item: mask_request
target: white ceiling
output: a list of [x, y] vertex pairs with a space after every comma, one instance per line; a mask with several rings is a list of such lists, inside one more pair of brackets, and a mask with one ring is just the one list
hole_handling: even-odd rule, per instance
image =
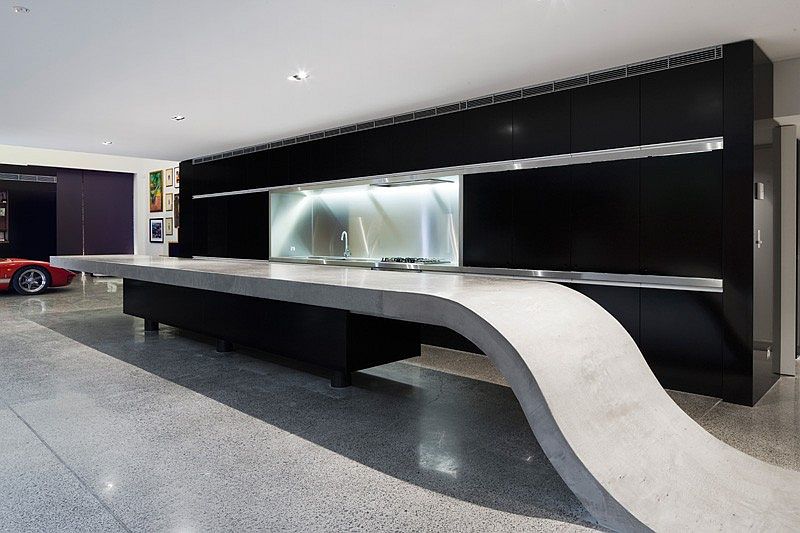
[[[0, 144], [7, 144], [178, 160], [477, 96], [682, 51], [754, 37], [773, 60], [800, 56], [800, 0], [216, 0], [1, 0], [0, 11]], [[300, 84], [285, 78], [300, 67], [309, 70], [312, 78]], [[30, 14], [15, 15], [12, 5], [29, 6]], [[176, 124], [168, 117], [181, 113], [188, 118]], [[114, 145], [100, 145], [109, 138]]]

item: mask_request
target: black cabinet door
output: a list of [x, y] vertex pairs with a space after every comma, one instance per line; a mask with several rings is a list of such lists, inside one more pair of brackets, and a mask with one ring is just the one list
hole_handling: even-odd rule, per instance
[[252, 259], [269, 259], [269, 196], [267, 192], [232, 196], [227, 197], [227, 227], [225, 257]]
[[464, 141], [466, 137], [464, 131], [464, 112], [455, 112], [421, 120], [425, 124], [427, 143], [423, 150], [422, 163], [426, 166], [422, 168], [440, 168], [462, 164], [465, 157]]
[[640, 84], [639, 77], [628, 78], [581, 87], [572, 91], [571, 120], [571, 144], [573, 152], [578, 152], [637, 145], [641, 144], [640, 137]]
[[333, 179], [364, 176], [362, 150], [362, 141], [363, 133], [356, 132], [352, 132], [328, 138], [326, 141], [328, 144], [327, 150], [332, 154], [331, 179]]
[[639, 160], [625, 160], [572, 166], [572, 232], [571, 255], [573, 269], [579, 271], [622, 273], [639, 273]]
[[364, 130], [362, 140], [362, 154], [363, 162], [362, 167], [365, 175], [376, 175], [392, 173], [397, 171], [394, 156], [394, 144], [395, 134], [393, 131], [393, 126], [384, 126], [366, 130]]
[[649, 74], [641, 76], [641, 120], [642, 144], [649, 144], [671, 141], [721, 136], [723, 132], [723, 61], [711, 61]]
[[646, 274], [722, 278], [722, 151], [644, 159], [641, 163], [641, 271]]
[[722, 392], [722, 294], [718, 293], [656, 289], [641, 289], [641, 347], [646, 360], [664, 387], [679, 390], [720, 397]]
[[287, 147], [282, 147], [268, 150], [267, 169], [267, 186], [273, 186], [289, 184], [289, 153]]
[[513, 231], [512, 201], [513, 191], [513, 172], [476, 174], [464, 176], [463, 207], [463, 245], [464, 265], [480, 267], [510, 267], [512, 263]]
[[459, 150], [458, 157], [454, 164], [467, 164], [507, 160], [512, 159], [512, 142], [513, 120], [512, 115], [513, 103], [507, 103], [495, 104], [459, 112], [462, 116], [463, 124], [463, 143]]
[[245, 180], [245, 171], [243, 162], [240, 157], [230, 157], [224, 159], [203, 163], [199, 166], [205, 166], [204, 172], [205, 180], [205, 192], [211, 193], [240, 190]]
[[567, 90], [554, 93], [522, 99], [513, 102], [513, 159], [525, 158], [549, 155], [569, 153], [571, 148], [570, 114], [571, 102], [571, 95]]
[[513, 258], [513, 267], [525, 269], [570, 270], [570, 257], [571, 232], [570, 227], [570, 181], [571, 171], [570, 167], [553, 167], [518, 171], [512, 173], [514, 181], [513, 204], [513, 227], [514, 235]]
[[428, 137], [428, 126], [429, 120], [415, 120], [390, 126], [391, 134], [391, 140], [394, 146], [394, 157], [393, 157], [395, 172], [404, 172], [429, 168], [427, 154], [430, 149]]
[[243, 189], [247, 189], [265, 187], [269, 185], [268, 177], [269, 167], [268, 168], [270, 150], [263, 150], [265, 151], [256, 152], [242, 156], [244, 163], [244, 170], [245, 180]]
[[575, 284], [570, 287], [585, 295], [600, 305], [620, 323], [632, 337], [638, 345], [640, 341], [640, 289], [635, 287], [624, 287]]

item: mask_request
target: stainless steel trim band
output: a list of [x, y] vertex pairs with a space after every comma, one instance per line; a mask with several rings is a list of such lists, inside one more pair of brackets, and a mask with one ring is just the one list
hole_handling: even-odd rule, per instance
[[490, 172], [507, 171], [556, 166], [564, 166], [596, 162], [666, 156], [719, 150], [724, 148], [723, 136], [672, 142], [554, 155], [531, 158], [484, 163], [407, 172], [378, 175], [287, 185], [193, 195], [192, 199], [199, 199], [268, 192], [272, 190], [307, 190], [334, 185], [343, 185], [365, 183], [387, 184], [393, 181], [416, 179], [428, 179], [439, 176], [459, 175]]
[[624, 274], [589, 272], [516, 269], [454, 266], [448, 265], [428, 265], [408, 263], [389, 263], [371, 259], [315, 258], [301, 258], [278, 257], [269, 259], [273, 262], [283, 262], [287, 263], [346, 266], [384, 270], [443, 272], [499, 276], [550, 281], [565, 283], [636, 287], [723, 293], [723, 280], [715, 278], [708, 278], [631, 274]]

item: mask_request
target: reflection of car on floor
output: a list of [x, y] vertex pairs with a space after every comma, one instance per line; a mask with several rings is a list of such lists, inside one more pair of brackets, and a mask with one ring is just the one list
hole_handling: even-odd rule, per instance
[[38, 294], [50, 287], [57, 287], [69, 285], [76, 274], [70, 271], [53, 266], [46, 262], [21, 259], [16, 258], [4, 259], [0, 258], [0, 292], [13, 288], [17, 293], [25, 295]]

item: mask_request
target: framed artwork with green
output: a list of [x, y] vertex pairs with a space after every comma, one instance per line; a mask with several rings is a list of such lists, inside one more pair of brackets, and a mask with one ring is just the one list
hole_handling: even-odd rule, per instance
[[149, 208], [150, 212], [159, 212], [163, 211], [163, 170], [158, 170], [149, 173]]

